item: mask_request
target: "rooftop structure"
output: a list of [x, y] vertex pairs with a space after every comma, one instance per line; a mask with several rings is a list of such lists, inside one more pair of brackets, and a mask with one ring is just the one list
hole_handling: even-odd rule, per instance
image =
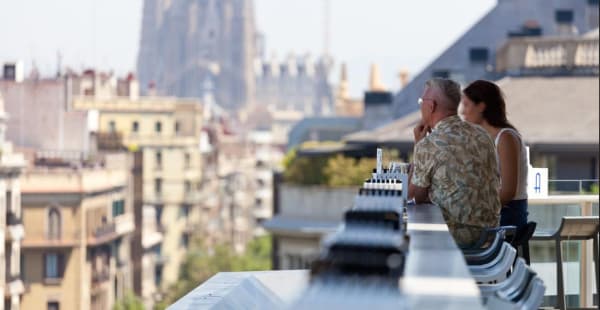
[[[496, 66], [496, 59], [498, 54], [502, 55], [503, 51], [499, 50], [508, 39], [515, 38], [537, 36], [551, 36], [564, 38], [573, 37], [593, 30], [598, 28], [598, 1], [590, 0], [562, 0], [550, 2], [542, 0], [522, 1], [518, 0], [499, 0], [493, 8], [450, 46], [437, 57], [409, 82], [394, 98], [394, 118], [398, 118], [418, 110], [416, 103], [426, 81], [431, 78], [436, 77], [452, 78], [463, 84], [476, 79], [498, 79], [503, 77], [504, 65], [500, 61]], [[503, 72], [497, 73], [498, 68]]]

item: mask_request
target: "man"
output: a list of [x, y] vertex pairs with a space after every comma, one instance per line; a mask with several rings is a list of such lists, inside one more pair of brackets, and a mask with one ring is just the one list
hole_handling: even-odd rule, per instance
[[457, 112], [461, 97], [460, 87], [456, 82], [446, 79], [432, 79], [427, 82], [422, 96], [419, 100], [422, 121], [414, 128], [415, 143], [411, 176], [409, 183], [409, 197], [414, 197], [416, 203], [432, 202], [441, 208], [445, 220], [456, 242], [461, 246], [471, 245], [480, 238], [481, 231], [485, 228], [498, 226], [501, 206], [498, 193], [499, 181], [494, 144], [487, 132], [478, 126], [463, 121], [458, 117]]

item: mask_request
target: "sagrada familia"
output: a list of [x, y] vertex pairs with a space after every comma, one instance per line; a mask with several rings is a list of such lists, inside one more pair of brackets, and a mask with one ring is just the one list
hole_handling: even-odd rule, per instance
[[276, 109], [291, 109], [301, 111], [308, 115], [326, 115], [332, 110], [333, 94], [328, 78], [333, 62], [325, 56], [314, 60], [308, 54], [300, 57], [291, 55], [281, 60], [264, 57], [264, 38], [256, 31], [253, 0], [144, 0], [141, 42], [138, 56], [137, 71], [143, 93], [154, 92], [159, 95], [202, 98], [209, 92], [222, 107], [234, 110], [248, 105], [263, 104]]

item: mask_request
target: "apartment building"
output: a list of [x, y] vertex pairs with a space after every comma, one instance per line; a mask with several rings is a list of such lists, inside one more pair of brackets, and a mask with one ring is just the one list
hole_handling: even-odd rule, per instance
[[25, 286], [21, 307], [25, 309], [111, 309], [116, 301], [132, 288], [132, 277], [130, 257], [131, 234], [134, 230], [133, 212], [127, 188], [127, 154], [108, 154], [93, 160], [89, 159], [82, 161], [80, 155], [63, 152], [36, 152], [28, 155], [31, 164], [21, 177], [23, 224], [25, 228], [25, 237], [22, 242], [21, 276]]
[[23, 155], [13, 152], [13, 147], [11, 143], [5, 140], [6, 124], [7, 115], [5, 115], [2, 94], [0, 94], [0, 232], [4, 237], [5, 245], [0, 248], [0, 291], [4, 292], [4, 302], [0, 303], [0, 309], [7, 309], [18, 310], [20, 306], [21, 297], [24, 291], [24, 287], [21, 278], [21, 244], [24, 234], [24, 230], [22, 222], [20, 183], [19, 178], [25, 163]]
[[[140, 224], [148, 223], [163, 232], [162, 239], [152, 232], [157, 230], [150, 227], [139, 228], [153, 233], [142, 233], [142, 237], [138, 239], [142, 245], [137, 254], [142, 255], [147, 252], [153, 252], [153, 258], [146, 256], [135, 270], [142, 274], [135, 277], [145, 284], [136, 284], [136, 293], [141, 294], [149, 305], [151, 296], [158, 298], [153, 288], [166, 288], [178, 279], [180, 265], [183, 260], [190, 241], [190, 234], [195, 232], [203, 215], [199, 206], [202, 197], [200, 193], [201, 181], [201, 157], [199, 145], [202, 128], [202, 114], [201, 105], [197, 101], [172, 98], [137, 97], [131, 83], [127, 96], [116, 96], [109, 98], [100, 98], [90, 95], [75, 96], [72, 102], [73, 109], [77, 111], [93, 111], [97, 116], [97, 127], [96, 140], [99, 148], [122, 147], [138, 151], [137, 176], [141, 182], [136, 190], [141, 194], [141, 200], [136, 207], [139, 212], [138, 220]], [[130, 82], [136, 81], [129, 77]]]
[[264, 221], [270, 219], [273, 215], [273, 175], [274, 171], [279, 169], [284, 156], [282, 148], [274, 145], [272, 132], [268, 130], [255, 129], [250, 133], [249, 138], [254, 150], [255, 158], [255, 185], [253, 215], [255, 222], [254, 235], [261, 235], [265, 233], [264, 229], [259, 225]]

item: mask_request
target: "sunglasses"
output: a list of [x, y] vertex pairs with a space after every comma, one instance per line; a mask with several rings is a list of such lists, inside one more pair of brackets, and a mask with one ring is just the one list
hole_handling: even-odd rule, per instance
[[435, 100], [430, 98], [418, 98], [418, 105], [422, 105], [423, 102], [428, 101], [434, 101], [435, 103]]

